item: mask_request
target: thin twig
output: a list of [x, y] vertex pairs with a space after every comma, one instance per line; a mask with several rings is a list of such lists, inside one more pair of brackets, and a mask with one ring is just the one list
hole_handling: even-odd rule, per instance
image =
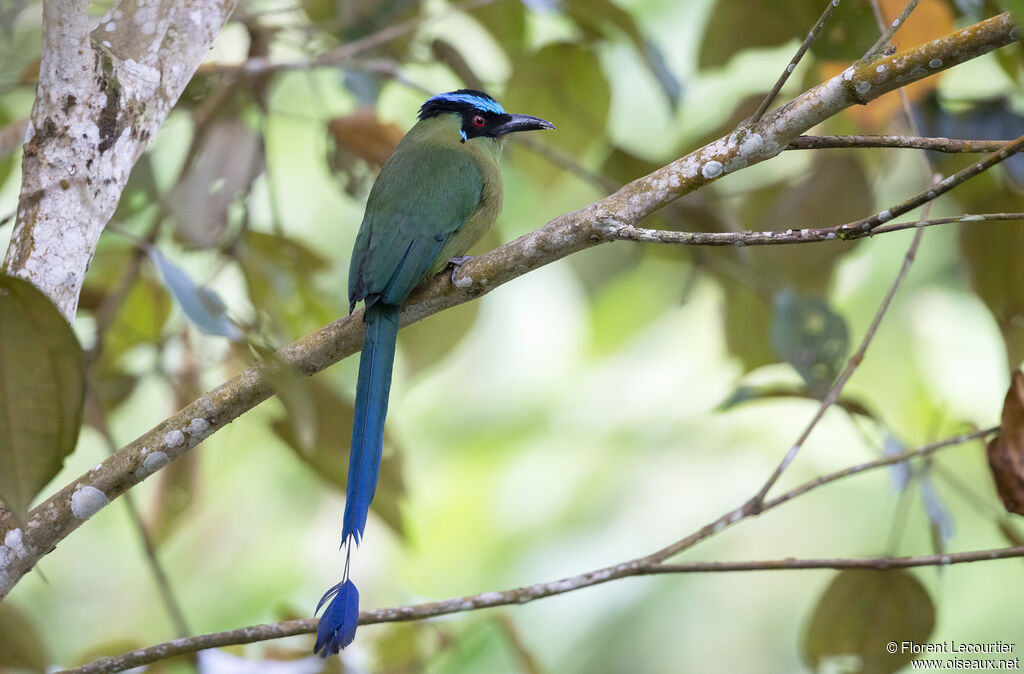
[[[723, 232], [693, 232], [644, 228], [632, 226], [619, 227], [607, 232], [606, 236], [614, 240], [692, 246], [731, 246], [735, 247], [789, 245], [839, 240], [838, 232], [847, 225], [839, 225], [830, 227], [759, 231]], [[968, 223], [988, 221], [1003, 221], [1024, 220], [1024, 212], [1011, 213], [968, 214], [938, 218], [895, 223], [878, 227], [868, 232], [861, 232], [844, 236], [848, 240], [911, 229], [954, 223]]]
[[911, 459], [918, 456], [929, 455], [941, 449], [984, 437], [997, 431], [998, 427], [963, 434], [938, 442], [846, 468], [808, 481], [775, 498], [764, 501], [758, 510], [754, 510], [750, 501], [710, 522], [691, 534], [649, 555], [641, 560], [645, 564], [662, 562], [692, 547], [698, 543], [725, 530], [740, 521], [755, 515], [759, 515], [808, 492], [835, 481], [864, 472]]
[[752, 117], [753, 122], [759, 121], [775, 99], [803, 56], [817, 37], [836, 8], [840, 4], [840, 0], [827, 0], [825, 9], [818, 20], [809, 32], [793, 57]]
[[894, 206], [857, 221], [844, 225], [838, 229], [837, 233], [840, 238], [850, 238], [853, 234], [869, 232], [895, 217], [904, 214], [929, 202], [1003, 161], [1015, 153], [1024, 149], [1024, 134], [999, 149], [973, 164], [931, 186], [926, 190]]
[[[978, 153], [999, 151], [1012, 140], [964, 140], [941, 137], [928, 137], [893, 135], [834, 135], [832, 136], [800, 136], [792, 141], [785, 149], [790, 150], [812, 150], [838, 148], [893, 148], [918, 149], [950, 153]], [[1022, 151], [1018, 148], [1016, 152]]]
[[927, 566], [942, 566], [991, 560], [1024, 557], [1024, 545], [1004, 548], [977, 550], [955, 553], [894, 557], [860, 558], [813, 558], [807, 559], [787, 558], [776, 560], [760, 560], [733, 562], [699, 562], [672, 564], [664, 564], [652, 569], [645, 569], [642, 574], [681, 573], [693, 573], [811, 569], [848, 569], [852, 568], [871, 569], [880, 571]]
[[898, 274], [875, 314], [858, 348], [848, 360], [843, 370], [832, 385], [812, 418], [769, 478], [751, 501], [751, 506], [755, 511], [760, 510], [767, 494], [795, 458], [813, 430], [824, 416], [825, 412], [837, 401], [843, 388], [862, 361], [892, 301], [905, 279], [913, 262], [923, 234], [923, 229], [918, 228], [912, 241], [906, 252]]
[[[111, 290], [105, 294], [94, 314], [94, 343], [86, 353], [86, 363], [90, 366], [100, 359], [103, 352], [107, 331], [134, 286], [140, 277], [143, 261], [146, 257], [146, 248], [134, 245], [124, 271]], [[150, 222], [144, 237], [149, 244], [154, 244], [159, 233], [161, 224], [166, 216], [166, 205], [162, 200], [157, 203], [157, 212]]]
[[[126, 509], [140, 539], [146, 559], [164, 605], [179, 637], [186, 637], [190, 632], [181, 605], [174, 592], [167, 575], [156, 553], [156, 547], [139, 511], [131, 492], [124, 494]], [[102, 437], [110, 454], [116, 453], [118, 447], [109, 428], [106, 423], [106, 419], [101, 417], [97, 429]], [[93, 399], [95, 409], [101, 409], [100, 400]]]
[[[897, 19], [885, 26], [882, 34], [871, 48], [865, 54], [862, 60], [870, 59], [880, 53], [887, 45], [897, 31], [904, 23], [914, 9], [919, 4], [920, 0], [909, 0]], [[884, 26], [885, 20], [881, 13], [880, 9], [876, 3], [871, 3], [875, 9], [876, 17]]]
[[811, 480], [775, 498], [766, 500], [762, 505], [762, 512], [782, 504], [821, 486], [856, 474], [916, 458], [930, 455], [941, 449], [965, 443], [973, 440], [985, 438], [998, 432], [1000, 426], [996, 426], [966, 433], [920, 447], [889, 455], [882, 458], [842, 469]]
[[[501, 592], [490, 592], [416, 605], [362, 612], [358, 624], [365, 625], [386, 622], [415, 620], [447, 614], [526, 602], [599, 584], [623, 577], [672, 572], [767, 570], [784, 568], [783, 563], [795, 564], [792, 568], [843, 568], [840, 564], [863, 565], [873, 568], [895, 568], [903, 566], [948, 564], [1024, 555], [1024, 547], [927, 557], [884, 558], [872, 560], [782, 560], [762, 562], [711, 562], [665, 565], [664, 560], [739, 521], [756, 513], [742, 509], [725, 515], [676, 543], [650, 555], [579, 575]], [[316, 629], [316, 619], [303, 619], [255, 626], [179, 639], [94, 662], [65, 671], [60, 674], [91, 674], [114, 672], [205, 649], [274, 639], [313, 633]], [[929, 455], [939, 450], [989, 435], [997, 431], [998, 427], [963, 434], [938, 442], [847, 468], [812, 480], [764, 504], [761, 513], [823, 485], [860, 473], [917, 457]], [[818, 561], [818, 566], [799, 566]]]
[[609, 177], [589, 169], [582, 165], [576, 157], [538, 137], [527, 136], [517, 139], [517, 143], [528, 148], [551, 163], [575, 175], [581, 179], [591, 184], [604, 193], [612, 193], [621, 187], [621, 183]]
[[[1004, 548], [935, 555], [867, 558], [838, 558], [757, 560], [666, 564], [646, 558], [623, 563], [596, 571], [551, 582], [521, 587], [502, 592], [488, 592], [422, 604], [361, 612], [359, 625], [416, 620], [473, 610], [525, 603], [550, 596], [561, 594], [631, 576], [685, 573], [710, 573], [810, 569], [837, 569], [858, 568], [884, 570], [925, 566], [941, 566], [1009, 558], [1024, 557], [1024, 545]], [[93, 662], [73, 669], [64, 670], [59, 674], [91, 674], [114, 672], [205, 649], [315, 633], [317, 622], [312, 618], [249, 627], [180, 639]]]
[[[759, 511], [767, 494], [795, 458], [829, 407], [837, 401], [844, 387], [865, 357], [868, 348], [874, 337], [896, 294], [903, 283], [913, 263], [924, 233], [924, 228], [917, 228], [913, 238], [905, 254], [899, 271], [892, 285], [875, 314], [857, 350], [848, 360], [843, 370], [832, 385], [815, 414], [769, 478], [750, 502], [750, 506], [755, 512]], [[904, 111], [909, 125], [916, 133], [916, 128], [904, 90], [900, 89]], [[926, 202], [924, 217], [927, 216], [935, 196], [931, 196]], [[930, 165], [926, 157], [923, 153], [926, 175], [931, 177]], [[881, 16], [876, 0], [871, 0], [876, 12], [876, 16]], [[904, 11], [908, 14], [914, 4], [913, 0]]]
[[251, 58], [239, 64], [208, 64], [201, 69], [202, 72], [217, 72], [227, 74], [243, 74], [247, 76], [253, 76], [282, 71], [306, 70], [315, 68], [336, 67], [356, 54], [381, 46], [412, 32], [425, 23], [443, 18], [456, 13], [465, 12], [494, 3], [498, 0], [467, 0], [454, 4], [434, 14], [419, 16], [403, 22], [392, 24], [374, 33], [344, 44], [313, 58], [274, 62], [265, 57]]

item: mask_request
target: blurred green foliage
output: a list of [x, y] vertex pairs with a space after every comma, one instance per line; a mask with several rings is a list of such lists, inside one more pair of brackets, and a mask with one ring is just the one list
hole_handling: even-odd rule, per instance
[[861, 569], [848, 569], [839, 573], [825, 590], [812, 616], [804, 643], [804, 657], [814, 671], [828, 667], [822, 661], [829, 656], [849, 658], [850, 654], [865, 654], [869, 656], [854, 670], [889, 674], [902, 668], [914, 658], [914, 653], [907, 649], [888, 650], [898, 634], [898, 641], [919, 644], [927, 643], [936, 621], [935, 610], [925, 588], [914, 575], [903, 570], [883, 572]]
[[[486, 249], [533, 229], [728, 132], [753, 111], [822, 10], [822, 1], [658, 0], [506, 0], [448, 4], [439, 0], [247, 0], [242, 5], [135, 170], [88, 274], [75, 326], [87, 362], [86, 430], [45, 496], [106, 456], [105, 433], [122, 445], [241, 368], [346, 313], [348, 258], [372, 176], [429, 93], [482, 86], [510, 110], [546, 117], [559, 128], [536, 143], [510, 143], [505, 159], [506, 206]], [[860, 242], [703, 250], [623, 243], [591, 249], [402, 331], [389, 415], [389, 441], [369, 541], [353, 558], [367, 609], [550, 581], [648, 553], [733, 509], [757, 490], [808, 420], [890, 287], [912, 235], [903, 232]], [[1021, 633], [1003, 617], [1020, 608], [1020, 562], [885, 573], [810, 571], [653, 577], [613, 583], [524, 606], [363, 630], [346, 660], [310, 664], [325, 671], [446, 672], [793, 671], [846, 651], [872, 658], [862, 671], [893, 671], [906, 660], [882, 657], [875, 638], [1013, 642]], [[135, 490], [190, 629], [204, 632], [307, 615], [345, 562], [337, 553], [356, 360], [349, 359], [311, 381], [282, 373], [279, 397], [233, 423]], [[928, 230], [910, 275], [838, 407], [829, 412], [780, 487], [878, 457], [887, 441], [906, 448], [997, 421], [1009, 374], [1024, 358], [1020, 223], [971, 222]], [[700, 560], [926, 554], [942, 517], [957, 522], [951, 549], [996, 547], [1021, 540], [1019, 526], [1004, 518], [977, 445], [941, 452], [909, 475], [929, 481], [927, 499], [904, 499], [881, 471], [830, 486], [700, 545]], [[27, 576], [0, 608], [0, 666], [66, 665], [175, 637], [121, 501], [65, 541], [40, 564], [47, 577]], [[904, 150], [792, 151], [708, 186], [653, 215], [648, 226], [687, 231], [784, 230], [836, 224], [862, 217], [922, 189], [921, 157]], [[968, 138], [1016, 137], [1024, 108], [1019, 48], [993, 53], [928, 81], [912, 99], [925, 134]], [[0, 132], [29, 114], [38, 69], [40, 4], [26, 1], [0, 7]], [[878, 37], [869, 3], [846, 0], [783, 92], [784, 100], [858, 57]], [[1008, 162], [938, 201], [931, 215], [1024, 210], [1019, 163]], [[819, 133], [905, 133], [897, 107], [878, 102], [827, 121]], [[17, 151], [0, 157], [0, 239], [9, 238], [19, 185]], [[905, 28], [932, 39], [950, 32], [958, 6], [938, 1], [918, 11]], [[251, 659], [300, 659], [309, 654], [311, 637], [230, 651]], [[251, 57], [310, 65], [245, 75], [226, 66]], [[313, 67], [313, 59], [343, 45], [360, 49], [329, 67]], [[950, 154], [930, 160], [947, 175], [973, 160]], [[234, 344], [208, 333], [246, 331]], [[882, 3], [891, 16], [903, 3]]]
[[[59, 472], [65, 457], [75, 449], [81, 424], [85, 381], [82, 349], [64, 318], [50, 300], [25, 279], [0, 274], [0, 368], [0, 500], [20, 523], [26, 523], [30, 504], [42, 488]], [[20, 545], [20, 534], [6, 545], [15, 551]]]

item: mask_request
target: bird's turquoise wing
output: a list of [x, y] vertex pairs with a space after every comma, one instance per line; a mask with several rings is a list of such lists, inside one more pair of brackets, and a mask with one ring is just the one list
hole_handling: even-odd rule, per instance
[[397, 152], [385, 165], [371, 191], [363, 221], [354, 247], [349, 276], [349, 297], [352, 305], [367, 297], [396, 305], [401, 304], [433, 265], [447, 240], [468, 221], [480, 203], [483, 186], [481, 174], [471, 156], [458, 148], [417, 144]]

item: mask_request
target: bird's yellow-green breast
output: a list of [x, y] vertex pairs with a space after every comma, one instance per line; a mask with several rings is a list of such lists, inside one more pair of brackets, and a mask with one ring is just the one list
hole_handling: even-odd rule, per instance
[[480, 136], [463, 141], [460, 135], [462, 120], [457, 115], [448, 114], [432, 117], [419, 121], [402, 141], [409, 144], [418, 153], [467, 154], [480, 179], [480, 195], [478, 204], [464, 225], [455, 230], [434, 261], [428, 273], [435, 273], [443, 269], [451, 258], [462, 256], [487, 233], [501, 211], [503, 195], [503, 185], [499, 161], [503, 143], [503, 139]]

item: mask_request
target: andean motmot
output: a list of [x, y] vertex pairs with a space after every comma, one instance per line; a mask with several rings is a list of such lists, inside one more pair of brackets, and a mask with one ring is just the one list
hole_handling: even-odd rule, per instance
[[455, 262], [492, 226], [502, 206], [503, 185], [498, 160], [505, 136], [513, 132], [555, 128], [550, 122], [533, 116], [507, 113], [495, 99], [480, 91], [463, 89], [431, 97], [420, 108], [417, 122], [402, 139], [372, 186], [351, 258], [349, 272], [350, 314], [358, 301], [364, 301], [366, 330], [359, 364], [342, 535], [346, 555], [343, 579], [324, 594], [316, 610], [329, 603], [319, 622], [314, 651], [327, 658], [353, 641], [358, 620], [358, 591], [349, 577], [349, 557], [353, 546], [361, 541], [378, 479], [385, 421], [402, 303], [421, 280]]

